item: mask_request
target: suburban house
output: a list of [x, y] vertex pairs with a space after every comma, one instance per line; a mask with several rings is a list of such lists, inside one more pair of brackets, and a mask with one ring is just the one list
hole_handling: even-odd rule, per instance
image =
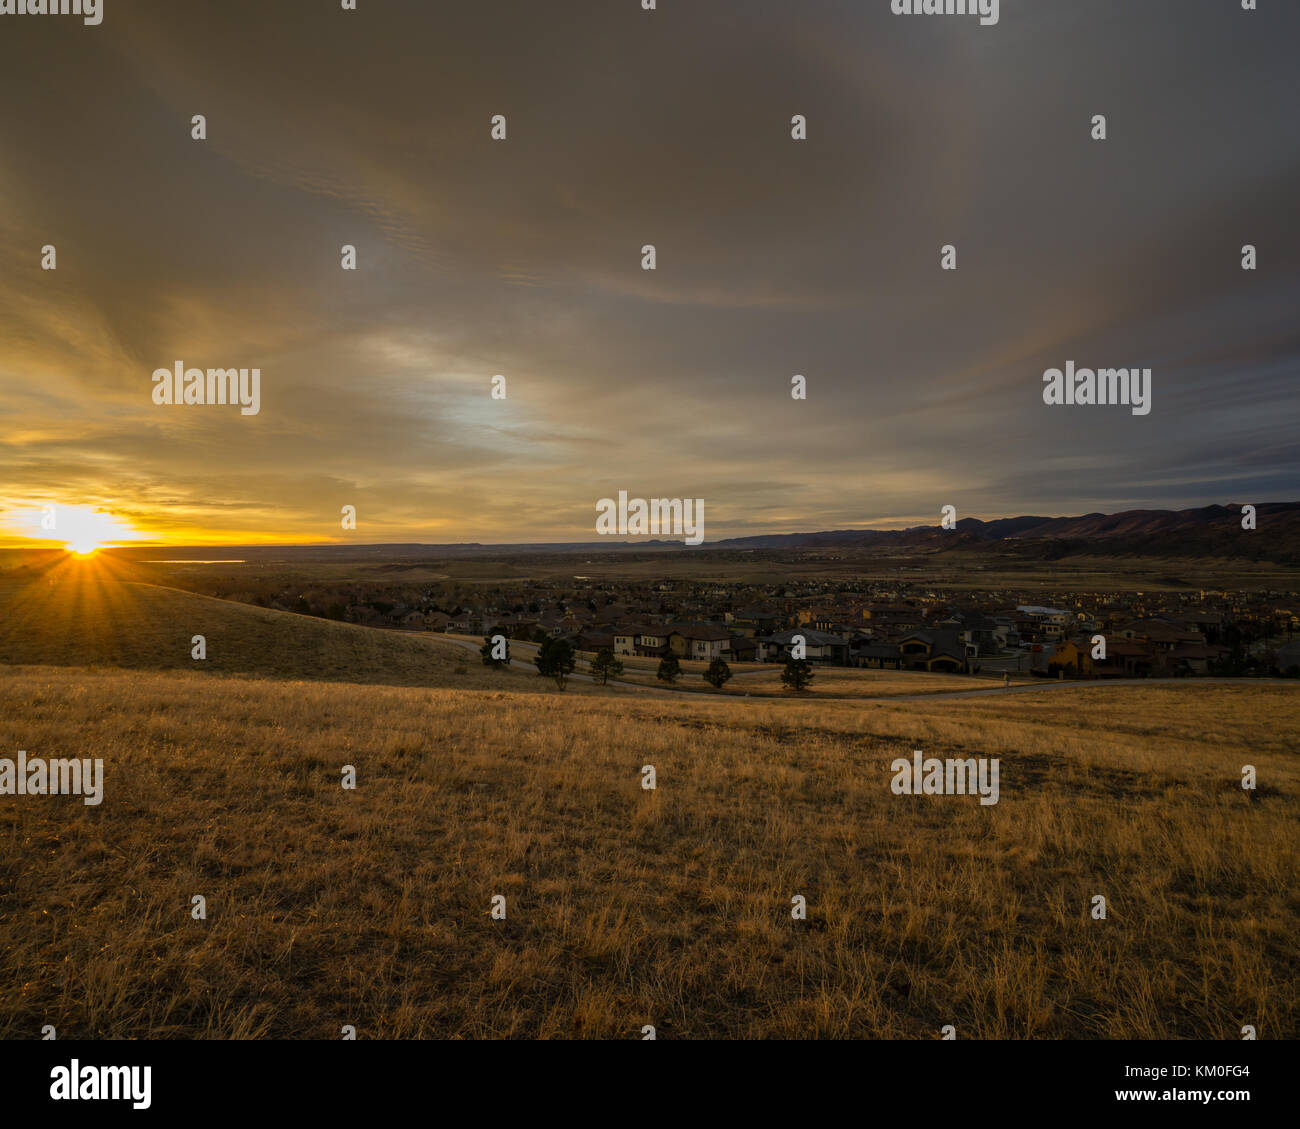
[[835, 625], [842, 617], [832, 609], [818, 608], [805, 608], [797, 611], [797, 622], [800, 627], [810, 627], [818, 631], [830, 633]]
[[899, 651], [904, 668], [941, 672], [969, 672], [971, 660], [976, 656], [977, 650], [974, 644], [967, 643], [957, 631], [934, 630], [912, 632], [899, 640]]
[[1090, 637], [1082, 636], [1063, 641], [1056, 646], [1044, 668], [1047, 673], [1053, 673], [1053, 668], [1065, 670], [1070, 675], [1092, 677], [1137, 677], [1149, 674], [1154, 664], [1154, 656], [1143, 646], [1121, 638], [1107, 640], [1106, 660], [1096, 660], [1092, 658], [1093, 645]]
[[707, 661], [725, 656], [729, 649], [731, 634], [725, 627], [707, 624], [687, 625], [674, 625], [668, 636], [668, 643], [672, 652], [679, 657]]
[[1001, 649], [1006, 632], [999, 632], [999, 624], [992, 618], [977, 612], [964, 612], [955, 617], [958, 621], [958, 630], [962, 634], [964, 641], [975, 645], [979, 655], [996, 654]]
[[[1119, 625], [1114, 632], [1120, 639], [1140, 645], [1152, 655], [1152, 668], [1161, 673], [1181, 673], [1208, 674], [1210, 664], [1230, 653], [1230, 648], [1207, 642], [1199, 630], [1172, 622], [1163, 618], [1152, 618], [1135, 620]], [[1112, 642], [1108, 638], [1108, 651]]]
[[807, 661], [847, 665], [849, 645], [845, 638], [809, 628], [800, 628], [762, 637], [757, 640], [759, 648], [759, 661], [784, 661], [790, 657], [796, 638], [802, 637], [804, 644], [804, 656]]
[[902, 669], [902, 658], [898, 644], [872, 640], [871, 636], [857, 635], [850, 642], [850, 656], [855, 665], [883, 669]]
[[756, 605], [727, 614], [727, 621], [741, 633], [753, 637], [769, 634], [786, 626], [789, 617], [782, 609], [766, 605]]
[[1153, 649], [1159, 651], [1170, 651], [1182, 643], [1204, 643], [1204, 637], [1199, 631], [1172, 623], [1162, 618], [1136, 619], [1119, 625], [1114, 630], [1114, 634], [1128, 640], [1147, 644]]
[[729, 641], [729, 661], [756, 661], [758, 653], [758, 644], [753, 637], [742, 635], [733, 635]]
[[1209, 674], [1211, 664], [1232, 653], [1230, 648], [1208, 643], [1183, 641], [1164, 654], [1167, 667], [1175, 673]]
[[[1093, 660], [1091, 636], [1084, 636], [1064, 641], [1058, 645], [1048, 664], [1049, 673], [1055, 667], [1077, 676], [1103, 677], [1111, 676], [1144, 677], [1150, 675], [1207, 674], [1211, 663], [1228, 653], [1228, 649], [1199, 640], [1180, 639], [1169, 645], [1154, 643], [1148, 639], [1139, 639], [1135, 633], [1119, 633], [1107, 638], [1105, 660]], [[1165, 635], [1163, 631], [1157, 629], [1156, 635]]]
[[1178, 614], [1177, 621], [1192, 630], [1200, 630], [1208, 643], [1218, 643], [1223, 626], [1223, 613], [1201, 609], [1189, 609]]
[[921, 609], [906, 607], [875, 607], [866, 609], [863, 613], [866, 624], [864, 630], [873, 637], [920, 629], [925, 623], [926, 617]]
[[1020, 642], [1020, 636], [1015, 626], [1015, 618], [1008, 616], [996, 615], [991, 617], [994, 627], [994, 631], [1000, 644], [1005, 648], [1013, 648], [1018, 646]]
[[669, 629], [649, 626], [641, 628], [635, 639], [634, 648], [635, 654], [642, 657], [662, 657], [669, 653]]
[[1074, 614], [1067, 609], [1061, 609], [1032, 605], [1019, 605], [1016, 610], [1022, 615], [1034, 631], [1043, 639], [1054, 642], [1064, 637], [1069, 631], [1074, 620]]
[[632, 656], [637, 653], [636, 649], [638, 636], [643, 629], [641, 626], [623, 625], [616, 628], [613, 633], [613, 642], [612, 649], [616, 655]]
[[612, 632], [604, 628], [598, 627], [591, 627], [582, 631], [577, 638], [576, 646], [579, 650], [596, 652], [613, 648], [614, 636]]

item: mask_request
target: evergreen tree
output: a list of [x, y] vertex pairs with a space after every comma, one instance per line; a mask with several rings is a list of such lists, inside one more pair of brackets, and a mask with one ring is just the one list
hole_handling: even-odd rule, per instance
[[551, 637], [542, 644], [534, 661], [538, 669], [539, 676], [554, 678], [559, 689], [564, 690], [568, 677], [576, 668], [576, 656], [570, 641]]
[[718, 690], [733, 676], [727, 663], [719, 657], [713, 659], [704, 675], [704, 680]]
[[[499, 669], [510, 665], [509, 640], [499, 627], [487, 636], [480, 650], [483, 664], [493, 669]], [[504, 657], [496, 657], [493, 652], [498, 650], [497, 644], [499, 638]]]
[[814, 677], [814, 671], [808, 660], [789, 658], [786, 663], [781, 675], [781, 680], [784, 685], [796, 691], [802, 691], [808, 688]]
[[591, 662], [591, 672], [593, 676], [600, 685], [605, 685], [610, 677], [617, 678], [623, 674], [624, 668], [622, 663], [615, 656], [610, 648], [603, 648]]

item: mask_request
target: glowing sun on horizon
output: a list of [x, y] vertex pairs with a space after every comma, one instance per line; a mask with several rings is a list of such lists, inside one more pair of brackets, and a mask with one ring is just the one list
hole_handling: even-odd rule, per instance
[[115, 543], [140, 539], [143, 535], [122, 518], [91, 506], [54, 504], [24, 509], [9, 515], [5, 524], [15, 527], [23, 534], [34, 539], [61, 543], [69, 553], [79, 557], [90, 557], [99, 549]]

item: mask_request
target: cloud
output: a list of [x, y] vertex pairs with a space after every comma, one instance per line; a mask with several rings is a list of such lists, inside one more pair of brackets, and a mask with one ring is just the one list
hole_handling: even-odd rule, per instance
[[[1242, 13], [1217, 4], [1041, 3], [1005, 9], [1001, 23], [891, 18], [887, 5], [699, 1], [646, 13], [634, 4], [373, 5], [355, 14], [303, 2], [229, 1], [197, 23], [184, 5], [142, 2], [74, 35], [61, 21], [15, 21], [0, 44], [0, 87], [26, 109], [0, 119], [0, 506], [57, 498], [114, 506], [167, 536], [336, 537], [339, 507], [354, 503], [386, 540], [571, 540], [591, 534], [595, 500], [613, 490], [707, 498], [710, 535], [907, 520], [947, 504], [981, 515], [1221, 502], [1223, 494], [1292, 497], [1300, 466], [1294, 443], [1300, 142], [1289, 120], [1297, 11]], [[1066, 361], [1153, 367], [1156, 406], [1149, 418], [1043, 406], [1040, 373]], [[175, 362], [263, 369], [261, 414], [153, 406], [149, 373]], [[1260, 271], [1238, 269], [1242, 243], [1260, 246]], [[1110, 140], [1091, 142], [1088, 121], [1106, 112]], [[357, 246], [361, 270], [339, 270], [342, 244]], [[59, 270], [39, 270], [39, 248], [58, 245]], [[958, 271], [938, 270], [943, 244], [958, 246]], [[789, 139], [792, 114], [807, 115], [808, 141]], [[494, 113], [509, 119], [506, 143], [487, 136]], [[808, 401], [790, 400], [792, 374], [808, 377]], [[207, 115], [208, 141], [190, 139], [192, 114]], [[642, 244], [656, 244], [659, 269], [640, 270]], [[508, 377], [508, 399], [489, 398], [495, 373]]]

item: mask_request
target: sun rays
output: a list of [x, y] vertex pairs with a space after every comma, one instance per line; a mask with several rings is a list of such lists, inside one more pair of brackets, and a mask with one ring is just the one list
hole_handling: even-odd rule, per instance
[[100, 507], [79, 504], [69, 505], [47, 503], [16, 508], [0, 516], [0, 527], [20, 538], [61, 544], [73, 557], [89, 558], [103, 547], [143, 539], [146, 535], [133, 527], [127, 520]]

